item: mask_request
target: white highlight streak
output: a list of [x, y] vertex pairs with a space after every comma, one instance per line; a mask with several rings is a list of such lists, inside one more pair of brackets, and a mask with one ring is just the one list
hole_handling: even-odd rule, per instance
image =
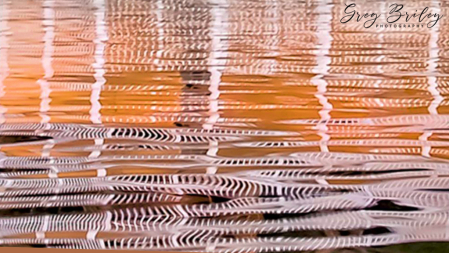
[[328, 152], [329, 150], [326, 143], [329, 141], [330, 137], [327, 133], [328, 128], [325, 122], [331, 118], [330, 113], [333, 107], [326, 97], [325, 94], [327, 90], [327, 82], [324, 78], [329, 72], [331, 60], [328, 55], [331, 47], [332, 37], [330, 34], [331, 30], [331, 14], [332, 6], [329, 1], [321, 1], [318, 7], [319, 15], [317, 21], [319, 25], [317, 33], [318, 43], [319, 49], [316, 55], [317, 65], [314, 69], [314, 73], [319, 73], [311, 79], [311, 82], [317, 86], [317, 91], [314, 96], [318, 98], [319, 102], [322, 106], [322, 108], [319, 112], [321, 123], [317, 124], [318, 133], [321, 137], [321, 141], [320, 148], [322, 152]]
[[51, 118], [46, 114], [50, 109], [50, 105], [51, 101], [50, 97], [51, 89], [49, 85], [48, 81], [54, 74], [54, 70], [52, 66], [53, 57], [54, 49], [53, 43], [55, 38], [54, 28], [55, 24], [55, 13], [53, 9], [55, 3], [54, 0], [44, 0], [44, 18], [43, 23], [45, 34], [43, 38], [44, 42], [44, 49], [42, 59], [42, 64], [44, 71], [44, 77], [37, 81], [41, 88], [41, 92], [40, 99], [41, 99], [40, 108], [41, 123], [46, 123], [50, 122]]
[[101, 109], [100, 98], [101, 91], [106, 81], [105, 77], [104, 79], [105, 71], [104, 66], [105, 62], [104, 55], [105, 47], [105, 43], [108, 39], [105, 18], [105, 0], [95, 0], [94, 3], [97, 9], [95, 13], [96, 21], [96, 37], [94, 40], [95, 46], [95, 63], [91, 64], [95, 72], [94, 77], [96, 81], [92, 86], [92, 88], [90, 100], [91, 104], [90, 117], [92, 123], [96, 124], [101, 123], [101, 116], [100, 111]]

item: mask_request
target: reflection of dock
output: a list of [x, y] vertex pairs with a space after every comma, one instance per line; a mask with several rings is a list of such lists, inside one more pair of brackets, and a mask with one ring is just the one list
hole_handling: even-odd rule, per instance
[[[447, 146], [449, 124], [446, 76], [447, 20], [432, 29], [364, 29], [361, 23], [341, 24], [339, 20], [345, 1], [223, 0], [92, 0], [37, 0], [25, 5], [12, 1], [0, 1], [0, 214], [0, 246], [9, 245], [75, 248], [216, 251], [221, 252], [265, 252], [381, 246], [406, 242], [447, 241], [449, 154]], [[364, 8], [380, 12], [389, 6], [388, 2], [368, 2]], [[418, 1], [409, 4], [413, 7], [431, 3]], [[447, 16], [447, 5], [440, 10]]]

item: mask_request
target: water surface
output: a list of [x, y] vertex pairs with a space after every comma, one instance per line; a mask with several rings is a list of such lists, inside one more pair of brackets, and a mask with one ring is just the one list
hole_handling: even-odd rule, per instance
[[[350, 251], [361, 252], [445, 252], [447, 248], [449, 209], [449, 151], [448, 63], [448, 18], [442, 18], [434, 28], [364, 28], [362, 23], [339, 23], [346, 3], [339, 0], [170, 0], [2, 0], [0, 7], [0, 245], [86, 249], [129, 249], [225, 252]], [[407, 5], [421, 9], [426, 6], [449, 17], [445, 1], [404, 1]], [[362, 5], [371, 12], [385, 12], [392, 1], [371, 1]]]

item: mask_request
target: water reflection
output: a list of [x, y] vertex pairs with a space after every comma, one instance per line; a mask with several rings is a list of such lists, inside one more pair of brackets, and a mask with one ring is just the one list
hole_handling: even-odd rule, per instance
[[[449, 164], [446, 68], [447, 21], [443, 18], [434, 28], [363, 28], [362, 23], [341, 24], [338, 20], [346, 2], [338, 0], [301, 1], [281, 0], [240, 1], [92, 0], [38, 0], [25, 4], [14, 1], [0, 1], [0, 246], [37, 246], [85, 249], [138, 249], [228, 252], [303, 251], [333, 250], [425, 242], [447, 241]], [[447, 8], [442, 1], [406, 2], [413, 7], [428, 6], [447, 16]], [[362, 5], [366, 10], [384, 12], [391, 3], [372, 1]]]
[[[8, 53], [8, 39], [7, 35], [9, 31], [8, 22], [7, 18], [9, 17], [9, 10], [7, 4], [0, 5], [1, 16], [3, 17], [0, 22], [0, 99], [5, 95], [4, 86], [4, 81], [9, 74]], [[4, 118], [4, 114], [6, 110], [4, 106], [0, 105], [0, 123], [4, 123], [5, 119]]]

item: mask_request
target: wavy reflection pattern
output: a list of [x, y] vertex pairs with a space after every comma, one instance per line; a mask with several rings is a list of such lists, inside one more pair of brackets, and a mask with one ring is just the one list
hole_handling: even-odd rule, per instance
[[[340, 0], [195, 0], [59, 0], [17, 1], [3, 0], [0, 6], [0, 246], [22, 246], [82, 249], [130, 249], [219, 252], [275, 252], [331, 250], [374, 247], [415, 242], [448, 242], [449, 169], [448, 62], [448, 20], [444, 17], [434, 28], [364, 28], [362, 23], [341, 24], [339, 20], [346, 3]], [[425, 8], [449, 17], [446, 2], [437, 0], [406, 2], [410, 8]], [[362, 11], [385, 12], [393, 1], [370, 1], [363, 4]]]

